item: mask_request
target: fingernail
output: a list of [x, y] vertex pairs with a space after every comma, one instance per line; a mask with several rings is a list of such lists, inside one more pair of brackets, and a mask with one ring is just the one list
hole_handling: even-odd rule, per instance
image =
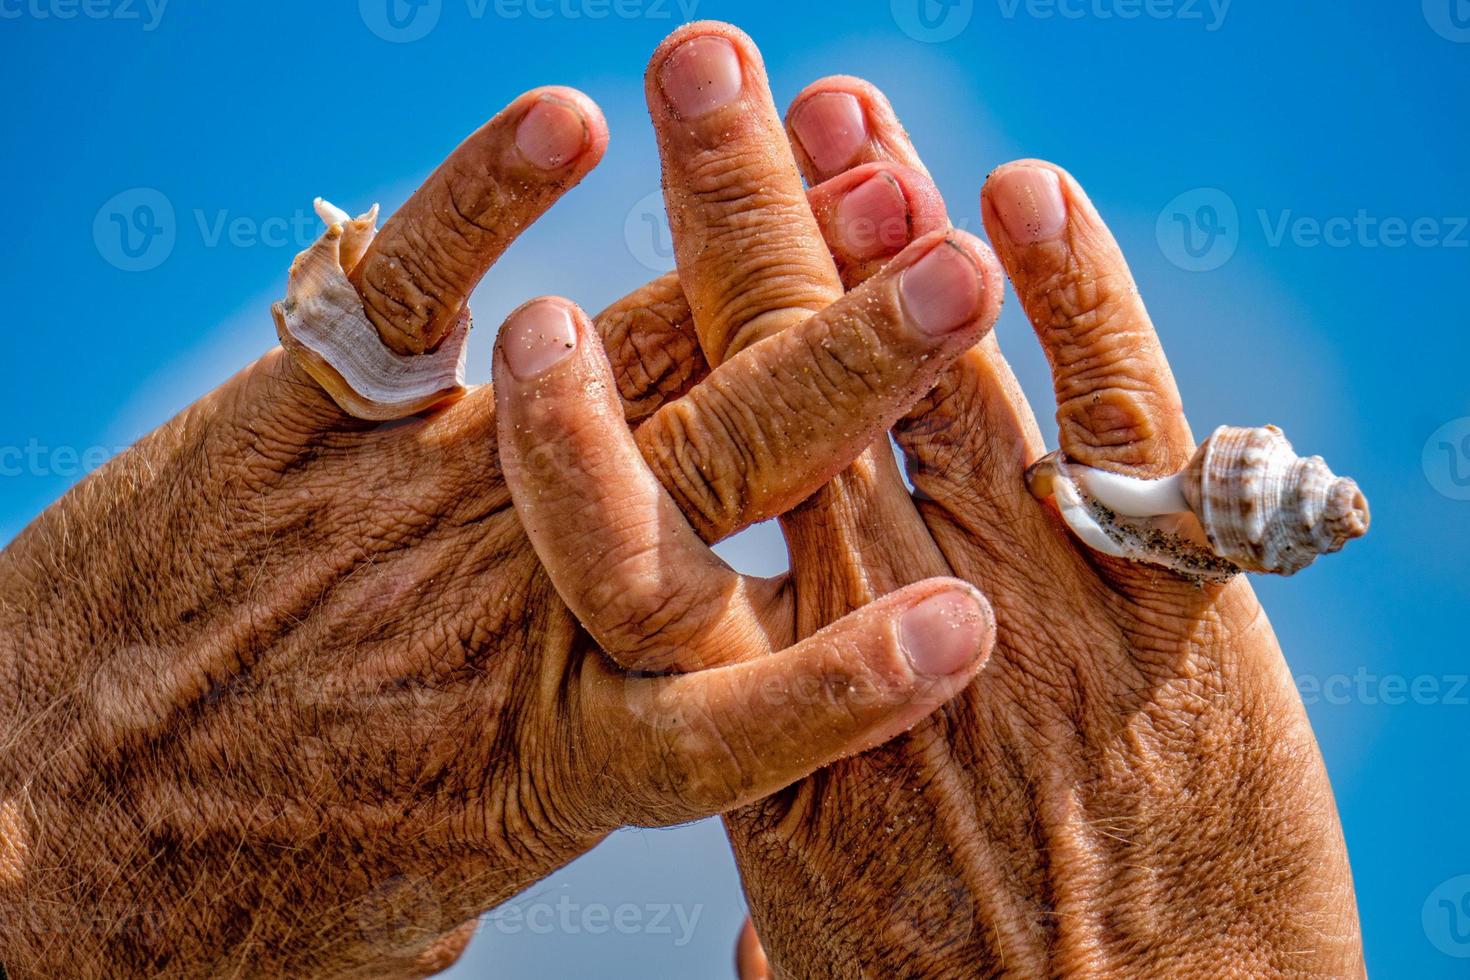
[[666, 59], [661, 72], [661, 86], [668, 101], [679, 114], [687, 118], [697, 118], [734, 101], [742, 89], [742, 76], [739, 56], [731, 43], [722, 37], [700, 36], [682, 44]]
[[978, 308], [982, 289], [978, 270], [973, 262], [953, 244], [945, 241], [931, 249], [929, 253], [902, 273], [899, 284], [903, 307], [908, 320], [920, 331], [931, 336], [946, 334], [973, 321]]
[[947, 676], [968, 667], [980, 656], [986, 636], [989, 618], [975, 597], [966, 592], [956, 590], [939, 593], [922, 601], [905, 612], [900, 623], [900, 643], [918, 673], [933, 676]]
[[908, 243], [910, 236], [909, 208], [900, 185], [890, 174], [880, 173], [868, 179], [846, 194], [838, 204], [835, 213], [839, 243], [845, 252], [857, 259], [869, 259], [896, 253]]
[[544, 170], [553, 170], [564, 166], [579, 155], [586, 143], [587, 132], [584, 120], [574, 108], [558, 100], [543, 98], [524, 115], [516, 130], [516, 145], [524, 157], [537, 167]]
[[1067, 224], [1067, 211], [1057, 174], [1053, 171], [1029, 166], [1010, 169], [994, 179], [990, 197], [1007, 235], [1014, 243], [1024, 245], [1053, 240], [1061, 236]]
[[831, 176], [844, 170], [868, 138], [863, 109], [857, 98], [849, 93], [827, 92], [812, 96], [799, 106], [792, 117], [792, 126], [802, 146], [822, 175]]
[[518, 380], [530, 380], [564, 359], [575, 349], [577, 336], [575, 326], [569, 311], [559, 303], [543, 301], [533, 303], [516, 312], [504, 326], [502, 345], [508, 366]]

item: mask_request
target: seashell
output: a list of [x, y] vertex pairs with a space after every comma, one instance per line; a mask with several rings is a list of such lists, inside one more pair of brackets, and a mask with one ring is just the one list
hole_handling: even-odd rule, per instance
[[437, 349], [422, 354], [402, 355], [385, 346], [364, 312], [358, 293], [347, 278], [376, 235], [377, 204], [356, 219], [319, 197], [314, 208], [328, 227], [325, 233], [292, 261], [285, 299], [271, 306], [281, 344], [346, 412], [360, 419], [387, 420], [402, 418], [462, 394], [467, 340], [472, 320], [466, 307]]
[[1354, 480], [1334, 476], [1320, 456], [1299, 457], [1277, 426], [1254, 428], [1220, 427], [1201, 445], [1183, 471], [1159, 480], [1140, 479], [1076, 464], [1057, 451], [1037, 462], [1027, 472], [1028, 486], [1037, 497], [1053, 497], [1064, 520], [1085, 544], [1102, 553], [1166, 567], [1196, 581], [1222, 581], [1241, 571], [1290, 575], [1309, 565], [1319, 555], [1339, 551], [1348, 540], [1365, 535], [1369, 524], [1368, 504]]

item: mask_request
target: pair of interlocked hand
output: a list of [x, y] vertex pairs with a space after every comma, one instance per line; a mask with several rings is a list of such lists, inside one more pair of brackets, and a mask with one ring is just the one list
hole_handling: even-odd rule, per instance
[[[741, 941], [746, 976], [1359, 975], [1363, 966], [1341, 827], [1317, 746], [1272, 631], [1247, 582], [1204, 586], [1088, 553], [1024, 486], [1023, 469], [1045, 452], [1033, 415], [990, 333], [1009, 278], [1054, 369], [1061, 447], [1073, 460], [1139, 476], [1174, 473], [1194, 449], [1170, 370], [1118, 247], [1078, 183], [1055, 165], [1021, 160], [991, 172], [980, 199], [990, 246], [957, 229], [887, 100], [858, 78], [824, 78], [797, 95], [782, 127], [754, 44], [731, 26], [681, 27], [655, 51], [646, 78], [679, 268], [591, 318], [567, 299], [533, 299], [500, 328], [493, 382], [416, 418], [378, 425], [345, 414], [283, 350], [268, 353], [47, 509], [0, 557], [0, 956], [13, 976], [425, 976], [457, 959], [479, 916], [627, 825], [662, 826], [723, 813], [757, 929]], [[452, 153], [349, 271], [381, 342], [408, 356], [435, 349], [504, 248], [601, 159], [608, 135], [598, 107], [576, 90], [542, 87], [519, 97]], [[707, 545], [772, 516], [786, 533], [792, 571], [774, 580], [737, 575]], [[915, 492], [906, 489], [887, 439], [901, 448]]]

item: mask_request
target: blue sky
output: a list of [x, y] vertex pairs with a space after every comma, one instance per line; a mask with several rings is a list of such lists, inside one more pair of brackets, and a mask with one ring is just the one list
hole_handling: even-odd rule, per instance
[[[514, 247], [477, 293], [471, 378], [487, 379], [491, 327], [524, 298], [552, 291], [596, 309], [669, 265], [666, 239], [651, 238], [645, 214], [659, 214], [657, 162], [643, 104], [642, 67], [658, 40], [683, 19], [720, 18], [739, 24], [762, 46], [779, 103], [825, 73], [860, 73], [888, 92], [961, 224], [979, 229], [977, 194], [986, 171], [1018, 155], [1051, 158], [1079, 176], [1123, 243], [1169, 352], [1197, 434], [1223, 423], [1280, 423], [1298, 447], [1359, 478], [1374, 506], [1371, 536], [1292, 580], [1257, 584], [1305, 695], [1332, 774], [1353, 860], [1371, 971], [1383, 976], [1460, 976], [1470, 960], [1470, 643], [1470, 341], [1466, 99], [1470, 94], [1470, 4], [1463, 0], [1345, 0], [1332, 4], [1194, 0], [888, 0], [821, 5], [703, 0], [462, 0], [211, 3], [181, 0], [0, 0], [0, 175], [10, 190], [1, 276], [9, 351], [0, 392], [0, 540], [6, 540], [101, 458], [159, 423], [275, 342], [267, 306], [280, 293], [288, 260], [316, 233], [309, 202], [320, 193], [346, 207], [396, 206], [463, 136], [521, 91], [545, 82], [575, 85], [600, 101], [613, 137], [604, 164]], [[624, 833], [488, 920], [456, 976], [716, 977], [725, 968], [741, 907], [737, 880], [717, 824]], [[1049, 385], [1035, 342], [1011, 301], [998, 332], [1041, 416], [1050, 418]], [[759, 528], [724, 549], [741, 568], [767, 572], [785, 565], [778, 536]], [[637, 907], [602, 932], [592, 908]]]

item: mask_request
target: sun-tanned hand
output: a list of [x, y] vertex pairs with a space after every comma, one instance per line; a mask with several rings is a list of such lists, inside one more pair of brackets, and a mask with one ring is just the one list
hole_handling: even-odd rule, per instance
[[[999, 633], [994, 661], [958, 698], [909, 733], [725, 817], [768, 961], [748, 935], [741, 945], [744, 970], [785, 976], [1218, 975], [1355, 976], [1363, 971], [1356, 912], [1340, 824], [1317, 746], [1270, 627], [1247, 581], [1198, 588], [1160, 570], [1098, 558], [1077, 545], [1050, 508], [1027, 493], [1023, 469], [1045, 452], [1033, 415], [993, 339], [986, 339], [943, 374], [934, 391], [893, 429], [918, 494], [909, 496], [882, 445], [782, 519], [791, 553], [790, 595], [799, 636], [918, 578], [951, 574], [980, 586], [995, 604]], [[649, 102], [665, 158], [666, 193], [690, 322], [708, 364], [784, 328], [872, 274], [872, 264], [833, 265], [823, 257], [750, 40], [726, 25], [692, 24], [664, 43], [649, 69]], [[1177, 471], [1194, 447], [1161, 347], [1117, 245], [1076, 181], [1052, 165], [1024, 160], [993, 173], [982, 196], [985, 225], [1053, 366], [1063, 450], [1090, 465], [1148, 477]], [[813, 184], [880, 161], [923, 167], [883, 96], [858, 79], [830, 78], [801, 93], [788, 118], [797, 162]], [[584, 550], [536, 540], [574, 609]], [[569, 513], [560, 534], [573, 543], [598, 530]], [[678, 85], [689, 74], [703, 82], [691, 104], [682, 103]], [[987, 302], [999, 301], [999, 283], [986, 276]], [[598, 585], [616, 593], [637, 576]], [[599, 500], [594, 480], [576, 492]]]
[[[988, 608], [972, 587], [950, 580], [928, 581], [874, 603], [829, 631], [795, 644], [787, 594], [724, 570], [702, 544], [795, 505], [889, 426], [993, 320], [993, 308], [977, 301], [936, 331], [915, 328], [899, 302], [896, 272], [708, 373], [659, 362], [679, 345], [656, 350], [629, 327], [661, 319], [659, 304], [617, 308], [594, 325], [564, 301], [535, 302], [515, 314], [499, 338], [496, 389], [481, 387], [422, 417], [374, 425], [345, 416], [283, 351], [270, 353], [72, 490], [0, 554], [0, 954], [12, 978], [137, 975], [424, 976], [454, 961], [472, 933], [474, 917], [584, 851], [617, 826], [685, 821], [747, 803], [913, 724], [982, 667], [992, 634]], [[597, 107], [570, 89], [527, 93], [463, 144], [385, 227], [351, 275], [384, 342], [407, 354], [432, 348], [503, 248], [600, 158], [607, 136]], [[620, 598], [649, 598], [661, 580], [704, 584], [703, 604], [627, 622], [644, 653], [709, 654], [701, 668], [667, 676], [626, 671], [602, 656], [550, 585], [522, 526], [552, 494], [512, 507], [531, 476], [571, 469], [602, 474], [628, 495], [600, 519], [613, 528], [677, 533], [680, 548], [600, 553], [608, 575], [633, 574], [650, 589]], [[548, 394], [567, 382], [601, 393], [598, 412], [555, 421]], [[706, 652], [692, 647], [688, 625], [726, 615]], [[948, 288], [978, 297], [979, 264], [957, 267]], [[920, 200], [935, 194], [922, 174], [883, 167]], [[527, 446], [522, 433], [554, 420], [566, 438]], [[838, 209], [847, 185], [812, 190], [818, 211]], [[618, 438], [585, 445], [594, 419], [612, 426]], [[603, 614], [633, 611], [606, 592]], [[909, 265], [944, 242], [914, 244]], [[497, 438], [514, 445], [502, 475]]]

